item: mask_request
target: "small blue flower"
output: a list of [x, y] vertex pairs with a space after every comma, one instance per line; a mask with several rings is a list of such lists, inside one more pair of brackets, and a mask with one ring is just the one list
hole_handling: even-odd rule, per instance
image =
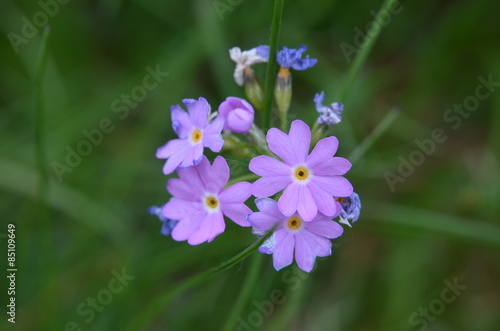
[[324, 97], [325, 95], [323, 91], [321, 93], [317, 93], [314, 98], [314, 103], [315, 101], [317, 111], [320, 113], [317, 122], [321, 124], [325, 124], [329, 126], [340, 123], [342, 119], [340, 115], [344, 109], [344, 105], [339, 102], [335, 102], [328, 106], [323, 106]]
[[292, 68], [296, 70], [305, 70], [313, 66], [317, 63], [317, 59], [308, 57], [310, 56], [308, 54], [303, 60], [302, 57], [303, 53], [307, 50], [307, 46], [302, 45], [297, 49], [290, 49], [285, 46], [282, 50], [278, 52], [277, 57], [277, 61], [280, 66], [284, 68]]
[[154, 215], [158, 217], [159, 219], [163, 224], [161, 229], [161, 233], [166, 236], [169, 236], [174, 228], [178, 221], [167, 218], [162, 215], [162, 207], [155, 206], [151, 206], [153, 207], [148, 208], [148, 212], [150, 215]]
[[360, 215], [361, 203], [358, 194], [353, 192], [349, 197], [343, 198], [339, 198], [335, 199], [342, 205], [342, 210], [340, 214], [340, 220], [339, 222], [347, 225], [350, 227], [352, 226], [349, 222], [350, 219], [353, 223], [357, 221]]

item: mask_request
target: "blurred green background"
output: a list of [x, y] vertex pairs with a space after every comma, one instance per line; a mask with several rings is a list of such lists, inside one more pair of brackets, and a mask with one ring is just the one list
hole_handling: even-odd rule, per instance
[[[227, 221], [227, 230], [212, 243], [193, 247], [160, 235], [160, 222], [145, 212], [149, 206], [163, 204], [168, 198], [162, 160], [155, 159], [155, 149], [173, 137], [168, 108], [186, 98], [206, 97], [214, 109], [229, 95], [243, 97], [243, 90], [234, 83], [228, 49], [236, 45], [245, 50], [268, 42], [274, 2], [242, 0], [159, 1], [119, 0], [53, 2], [44, 10], [51, 13], [47, 68], [42, 91], [46, 120], [47, 165], [50, 173], [49, 218], [45, 223], [36, 203], [37, 177], [35, 150], [35, 74], [42, 33], [30, 30], [26, 21], [44, 22], [43, 7], [39, 2], [3, 0], [0, 15], [0, 138], [0, 176], [1, 330], [124, 330], [154, 299], [179, 282], [237, 254], [255, 240], [249, 231]], [[348, 156], [368, 136], [393, 107], [402, 110], [398, 118], [347, 174], [363, 201], [362, 215], [358, 222], [334, 243], [333, 257], [317, 260], [317, 267], [307, 278], [293, 266], [276, 273], [270, 256], [263, 256], [257, 282], [233, 330], [498, 330], [500, 326], [500, 221], [500, 94], [497, 86], [471, 110], [452, 114], [453, 105], [474, 102], [479, 75], [500, 83], [500, 3], [491, 1], [406, 1], [399, 2], [397, 13], [389, 15], [384, 28], [345, 99], [344, 121], [333, 132], [340, 140], [339, 156]], [[308, 54], [320, 60], [314, 68], [294, 74], [294, 92], [290, 117], [313, 123], [317, 114], [311, 98], [324, 89], [327, 103], [335, 102], [343, 86], [354, 55], [345, 56], [340, 45], [356, 46], [382, 2], [286, 0], [279, 46], [309, 45]], [[176, 297], [139, 330], [220, 330], [230, 315], [252, 263], [251, 258]], [[8, 223], [15, 223], [17, 252], [16, 325], [7, 322], [6, 239]], [[65, 165], [68, 152], [89, 139], [83, 134], [99, 128], [103, 120], [108, 131], [89, 153], [66, 170], [59, 181], [53, 169], [54, 161]], [[437, 127], [448, 137], [407, 176], [397, 170], [419, 148], [414, 140], [429, 140]], [[154, 89], [148, 90], [142, 101], [127, 106], [121, 97], [142, 85], [148, 67], [169, 73]], [[241, 160], [229, 157], [236, 172], [244, 175], [246, 166]], [[402, 177], [391, 186], [387, 180], [388, 172]], [[111, 281], [124, 271], [129, 277], [120, 284]], [[446, 290], [454, 281], [462, 286], [456, 293]], [[278, 304], [268, 305], [276, 293], [283, 293]], [[101, 304], [92, 309], [88, 299], [97, 297]], [[262, 80], [266, 65], [254, 66]]]

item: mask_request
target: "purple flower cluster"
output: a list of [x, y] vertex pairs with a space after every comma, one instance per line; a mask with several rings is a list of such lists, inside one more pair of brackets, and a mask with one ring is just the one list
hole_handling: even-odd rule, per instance
[[[264, 133], [254, 124], [255, 112], [253, 107], [247, 100], [236, 97], [229, 97], [219, 105], [217, 112], [211, 113], [211, 107], [205, 98], [183, 99], [186, 110], [177, 105], [171, 107], [172, 128], [178, 137], [169, 141], [157, 150], [156, 157], [166, 160], [163, 171], [167, 175], [176, 172], [178, 177], [168, 179], [166, 188], [171, 198], [161, 207], [154, 206], [149, 209], [149, 213], [158, 217], [162, 223], [161, 233], [178, 241], [186, 241], [192, 245], [210, 242], [225, 231], [225, 217], [241, 227], [251, 227], [254, 234], [261, 237], [271, 230], [275, 230], [259, 249], [261, 253], [272, 254], [275, 269], [279, 270], [295, 261], [303, 271], [309, 272], [313, 269], [316, 257], [331, 255], [332, 244], [330, 240], [342, 235], [343, 229], [339, 222], [349, 226], [358, 220], [361, 207], [359, 196], [354, 192], [351, 183], [343, 176], [351, 169], [351, 164], [347, 159], [335, 156], [339, 143], [337, 138], [332, 136], [321, 139], [312, 147], [311, 142], [314, 133], [304, 121], [298, 119], [292, 122], [288, 133], [276, 128], [269, 129], [264, 142]], [[225, 158], [219, 154], [211, 162], [204, 152], [206, 148], [216, 153], [223, 151], [226, 136], [232, 144], [224, 149], [224, 153], [233, 151], [236, 141], [239, 155], [247, 155], [249, 161], [248, 168], [259, 178], [253, 183], [235, 179], [229, 185], [230, 169]], [[255, 63], [266, 62], [270, 55], [268, 46], [261, 46], [242, 52], [237, 46], [230, 50], [231, 59], [237, 63], [234, 76], [238, 85], [246, 84], [245, 77], [254, 79], [248, 68]], [[283, 70], [304, 70], [315, 65], [318, 60], [302, 55], [308, 48], [302, 45], [298, 50], [285, 47], [276, 54], [277, 61]], [[323, 106], [324, 95], [323, 91], [314, 98], [320, 117], [317, 123], [330, 125], [340, 122], [343, 106], [339, 103]], [[254, 212], [245, 204], [251, 195], [256, 197], [255, 204], [258, 211]], [[251, 102], [260, 95], [258, 90], [252, 90]], [[245, 134], [244, 139], [238, 138], [234, 134]], [[257, 155], [256, 151], [261, 151], [262, 155]]]

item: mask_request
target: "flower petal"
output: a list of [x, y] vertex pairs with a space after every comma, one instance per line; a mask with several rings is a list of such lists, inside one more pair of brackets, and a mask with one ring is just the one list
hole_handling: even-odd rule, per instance
[[162, 208], [161, 214], [166, 218], [177, 220], [181, 220], [187, 217], [192, 210], [196, 210], [196, 204], [193, 204], [193, 202], [188, 201], [173, 197]]
[[175, 197], [184, 200], [191, 201], [195, 201], [199, 200], [199, 196], [197, 194], [193, 194], [193, 188], [187, 183], [177, 178], [170, 178], [167, 183], [167, 189], [170, 194]]
[[217, 156], [211, 166], [206, 156], [202, 161], [203, 164], [200, 163], [199, 172], [200, 177], [204, 183], [205, 187], [208, 191], [213, 193], [217, 193], [221, 192], [229, 179], [230, 175], [229, 167], [226, 160], [221, 156]]
[[300, 120], [294, 120], [291, 124], [289, 135], [289, 139], [294, 152], [296, 161], [300, 163], [305, 162], [307, 157], [309, 153], [311, 138], [311, 131], [308, 125], [304, 122]]
[[250, 161], [249, 166], [249, 170], [260, 176], [291, 176], [291, 168], [289, 165], [269, 156], [263, 155], [255, 157]]
[[161, 147], [157, 150], [156, 156], [159, 158], [168, 158], [163, 168], [163, 172], [167, 175], [173, 172], [185, 159], [192, 152], [192, 148], [186, 140], [179, 139], [175, 139], [170, 141], [165, 145]]
[[176, 134], [181, 138], [187, 138], [192, 129], [193, 125], [192, 126], [191, 120], [188, 114], [178, 105], [171, 106], [171, 120], [173, 129]]
[[210, 106], [205, 98], [201, 97], [198, 100], [194, 99], [184, 99], [183, 101], [188, 111], [193, 125], [201, 130], [207, 126], [208, 118], [210, 111]]
[[305, 271], [309, 272], [313, 269], [316, 257], [317, 256], [324, 256], [331, 255], [331, 242], [327, 239], [320, 237], [305, 230], [306, 231], [301, 231], [295, 234], [295, 258], [300, 268]]
[[274, 176], [272, 177], [263, 177], [259, 179], [252, 184], [251, 191], [252, 195], [258, 198], [265, 198], [275, 194], [283, 189], [292, 182], [291, 178], [288, 176]]
[[288, 135], [276, 128], [272, 128], [267, 131], [266, 140], [271, 151], [289, 165], [294, 165], [298, 162], [295, 156], [294, 149], [290, 142]]
[[189, 218], [185, 218], [179, 221], [173, 230], [171, 235], [174, 240], [178, 241], [182, 241], [186, 240], [196, 231], [197, 231], [200, 226], [202, 221], [207, 214], [205, 210], [200, 210], [191, 214]]
[[225, 189], [221, 192], [219, 196], [219, 200], [223, 203], [242, 203], [246, 201], [251, 195], [250, 189], [252, 184], [248, 182], [238, 182]]
[[221, 203], [221, 209], [222, 213], [234, 222], [239, 225], [243, 227], [248, 227], [252, 225], [247, 221], [247, 216], [252, 213], [251, 209], [243, 203], [224, 203], [226, 204]]
[[288, 217], [293, 215], [297, 210], [298, 203], [299, 199], [300, 185], [298, 184], [292, 183], [287, 186], [282, 195], [278, 201], [278, 206], [281, 211], [284, 215]]
[[338, 146], [338, 139], [333, 136], [321, 139], [316, 145], [310, 155], [308, 156], [306, 161], [309, 166], [313, 169], [320, 166], [325, 162], [329, 161], [335, 154], [337, 150]]
[[203, 143], [203, 146], [210, 148], [214, 152], [220, 152], [223, 146], [224, 142], [222, 137], [221, 132], [224, 126], [225, 118], [221, 116], [217, 116], [204, 130], [202, 139]]
[[312, 181], [308, 183], [308, 185], [310, 190], [319, 211], [324, 214], [329, 216], [334, 217], [338, 216], [337, 212], [339, 212], [335, 201], [333, 196], [329, 194], [319, 187]]
[[322, 176], [315, 176], [310, 179], [314, 183], [320, 188], [329, 194], [335, 197], [346, 197], [350, 196], [353, 192], [353, 188], [350, 182], [346, 178], [339, 176], [328, 177]]
[[322, 176], [329, 176], [342, 175], [346, 173], [350, 169], [352, 165], [347, 159], [340, 157], [332, 157], [318, 164], [311, 168], [315, 175]]
[[331, 239], [337, 238], [341, 236], [343, 232], [343, 227], [336, 222], [332, 220], [317, 220], [318, 218], [313, 221], [309, 222], [304, 225], [306, 230], [319, 236]]
[[257, 199], [256, 198], [255, 203], [260, 212], [262, 212], [272, 217], [278, 221], [281, 221], [287, 218], [282, 213], [278, 207], [278, 206], [277, 202], [272, 199], [268, 198], [263, 198], [265, 199]]
[[200, 226], [194, 233], [189, 236], [188, 241], [189, 245], [198, 245], [204, 242], [211, 242], [215, 237], [224, 232], [225, 228], [225, 224], [222, 213], [218, 212], [208, 213], [202, 221]]
[[314, 199], [308, 186], [304, 185], [300, 185], [299, 196], [297, 207], [297, 211], [304, 221], [308, 222], [312, 221], [317, 214], [318, 208]]
[[275, 201], [266, 197], [265, 199], [256, 199], [255, 202], [260, 212], [256, 212], [248, 215], [247, 219], [252, 225], [256, 229], [262, 231], [266, 231], [270, 229], [277, 223], [282, 223], [286, 217], [281, 213]]
[[279, 270], [289, 265], [293, 262], [293, 253], [295, 244], [295, 240], [294, 235], [290, 232], [286, 230], [277, 230], [275, 233], [276, 244], [274, 248], [273, 257], [273, 264], [275, 269]]

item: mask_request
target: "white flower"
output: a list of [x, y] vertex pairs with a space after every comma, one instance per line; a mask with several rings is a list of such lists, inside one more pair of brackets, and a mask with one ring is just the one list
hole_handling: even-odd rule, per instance
[[241, 51], [240, 47], [234, 47], [229, 50], [230, 58], [236, 63], [236, 67], [234, 73], [234, 78], [236, 82], [239, 86], [243, 86], [244, 82], [244, 72], [245, 68], [257, 63], [263, 63], [268, 61], [269, 51], [269, 46], [259, 46], [246, 51]]

